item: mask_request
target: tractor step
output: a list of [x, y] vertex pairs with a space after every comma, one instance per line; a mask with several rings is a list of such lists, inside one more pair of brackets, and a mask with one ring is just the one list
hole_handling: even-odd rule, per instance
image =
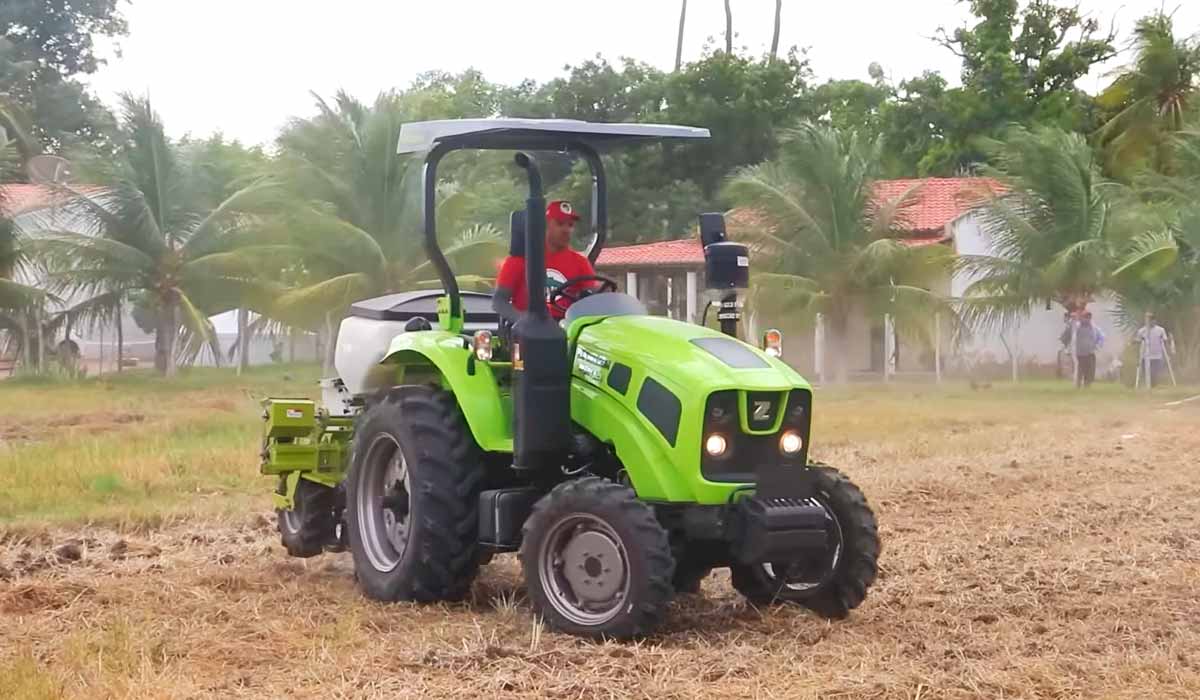
[[535, 503], [546, 493], [544, 489], [533, 487], [486, 490], [480, 493], [479, 502], [479, 542], [494, 551], [516, 551], [520, 545], [523, 524], [530, 514]]

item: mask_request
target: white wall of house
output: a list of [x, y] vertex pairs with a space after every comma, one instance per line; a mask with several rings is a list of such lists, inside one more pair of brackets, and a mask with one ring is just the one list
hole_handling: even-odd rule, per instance
[[[1044, 306], [1037, 308], [1016, 327], [1005, 333], [978, 334], [960, 348], [951, 359], [969, 363], [1003, 363], [1011, 361], [1010, 348], [1016, 353], [1018, 364], [1055, 365], [1061, 344], [1059, 338], [1065, 328], [1062, 308], [1055, 304], [1048, 311]], [[1097, 358], [1098, 371], [1108, 367], [1123, 351], [1127, 341], [1126, 334], [1120, 330], [1114, 302], [1110, 299], [1099, 299], [1088, 306], [1093, 314], [1093, 321], [1106, 335], [1105, 345]], [[951, 223], [953, 241], [957, 255], [986, 255], [993, 254], [990, 242], [975, 216], [969, 214]], [[950, 291], [953, 297], [961, 298], [974, 279], [960, 271], [952, 278]]]
[[[1055, 367], [1061, 345], [1060, 336], [1065, 328], [1062, 309], [1055, 305], [1051, 309], [1037, 308], [1016, 327], [1004, 333], [977, 334], [956, 344], [949, 319], [944, 319], [940, 335], [942, 367], [948, 373], [968, 373], [980, 367], [1008, 373], [1014, 352], [1021, 372], [1026, 372], [1030, 366]], [[861, 308], [852, 317], [849, 329], [850, 345], [847, 361], [851, 374], [881, 373], [883, 319], [870, 316]], [[763, 318], [760, 326], [781, 328], [785, 335], [785, 359], [805, 375], [815, 379], [817, 375], [814, 327], [784, 316]], [[1097, 359], [1097, 371], [1102, 374], [1123, 351], [1129, 336], [1121, 330], [1113, 299], [1101, 298], [1089, 305], [1094, 321], [1106, 335], [1106, 342]], [[994, 252], [976, 218], [969, 214], [947, 224], [947, 233], [957, 255], [990, 255]], [[897, 372], [904, 374], [916, 372], [933, 372], [934, 355], [932, 345], [899, 328]], [[963, 296], [972, 279], [963, 273], [954, 273], [934, 285], [934, 291], [956, 298]], [[935, 335], [931, 319], [926, 335], [931, 341]]]

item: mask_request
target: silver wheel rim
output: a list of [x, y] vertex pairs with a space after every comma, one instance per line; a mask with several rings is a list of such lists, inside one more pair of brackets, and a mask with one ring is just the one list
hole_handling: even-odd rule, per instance
[[793, 573], [795, 566], [789, 567], [782, 580], [777, 576], [773, 563], [762, 563], [762, 568], [769, 580], [781, 583], [781, 588], [797, 592], [807, 592], [816, 590], [826, 585], [836, 571], [841, 559], [843, 548], [843, 534], [838, 520], [830, 507], [822, 497], [812, 499], [823, 509], [831, 531], [837, 540], [832, 553], [825, 561], [819, 576], [815, 581], [810, 578], [797, 581], [800, 577]]
[[282, 511], [284, 526], [289, 533], [299, 533], [301, 529], [301, 522], [298, 514], [294, 508]]
[[609, 622], [621, 612], [629, 596], [630, 584], [628, 555], [621, 539], [610, 525], [599, 517], [585, 513], [573, 513], [562, 518], [552, 526], [542, 541], [538, 554], [538, 571], [540, 584], [554, 610], [571, 622], [583, 626], [597, 626]]
[[409, 515], [411, 511], [411, 495], [410, 478], [403, 452], [395, 438], [389, 434], [380, 434], [369, 445], [355, 484], [357, 493], [355, 508], [364, 551], [372, 567], [381, 572], [390, 572], [397, 567], [406, 549], [409, 533]]

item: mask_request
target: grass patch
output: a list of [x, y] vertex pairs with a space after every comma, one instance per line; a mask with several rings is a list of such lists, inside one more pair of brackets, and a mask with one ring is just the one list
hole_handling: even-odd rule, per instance
[[[212, 375], [210, 387], [136, 379], [128, 392], [89, 386], [48, 386], [28, 410], [40, 412], [38, 431], [18, 416], [24, 437], [0, 453], [0, 620], [16, 622], [0, 626], [0, 698], [251, 697], [781, 697], [910, 698], [1048, 697], [1200, 698], [1200, 577], [1200, 514], [1194, 455], [1200, 451], [1200, 401], [1160, 411], [1177, 392], [1145, 396], [1102, 385], [1087, 393], [1044, 382], [973, 390], [965, 384], [864, 386], [821, 389], [816, 400], [814, 456], [844, 470], [862, 488], [879, 519], [883, 550], [880, 574], [865, 603], [846, 620], [829, 622], [800, 607], [753, 608], [736, 593], [723, 569], [704, 579], [701, 596], [678, 595], [659, 634], [635, 644], [589, 643], [547, 630], [532, 615], [516, 557], [503, 554], [483, 569], [464, 603], [383, 605], [360, 594], [349, 553], [288, 559], [268, 516], [270, 481], [257, 475], [258, 395], [309, 393], [313, 385], [270, 375], [237, 379]], [[102, 419], [96, 416], [97, 397], [113, 397]]]
[[68, 383], [0, 382], [0, 493], [0, 524], [89, 521], [129, 522], [183, 514], [217, 514], [269, 506], [269, 486], [257, 470], [261, 399], [273, 395], [316, 395], [317, 367], [299, 365], [256, 368], [240, 377], [228, 369], [197, 368], [169, 381], [144, 370]]
[[[239, 378], [231, 369], [194, 368], [169, 381], [145, 369], [73, 382], [39, 382], [34, 378], [0, 382], [0, 488], [0, 526], [80, 522], [143, 523], [184, 516], [213, 516], [269, 509], [271, 484], [258, 473], [261, 399], [268, 396], [317, 396], [318, 367], [305, 365], [256, 366]], [[937, 452], [933, 442], [963, 436], [979, 439], [988, 430], [1006, 439], [1019, 440], [1019, 432], [1039, 422], [1095, 414], [1148, 412], [1169, 399], [1195, 394], [1195, 389], [1163, 389], [1152, 394], [1134, 393], [1118, 385], [1099, 384], [1084, 393], [1063, 382], [994, 383], [984, 389], [950, 381], [942, 386], [923, 384], [853, 385], [818, 389], [815, 410], [813, 453], [818, 460], [843, 458], [838, 451], [866, 442], [893, 441], [907, 450], [909, 458], [924, 458]]]
[[62, 684], [29, 653], [26, 652], [7, 662], [0, 662], [0, 697], [16, 700], [57, 700], [65, 695]]

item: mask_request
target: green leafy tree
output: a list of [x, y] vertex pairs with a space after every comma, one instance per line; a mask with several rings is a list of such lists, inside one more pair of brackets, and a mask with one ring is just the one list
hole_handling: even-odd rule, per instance
[[203, 196], [194, 167], [186, 164], [164, 134], [163, 125], [148, 99], [124, 95], [116, 159], [98, 158], [82, 167], [105, 186], [100, 191], [62, 187], [70, 198], [62, 206], [61, 220], [72, 221], [74, 230], [44, 230], [35, 232], [38, 239], [32, 250], [48, 267], [51, 289], [75, 301], [66, 315], [79, 322], [112, 317], [122, 301], [132, 296], [143, 297], [154, 320], [156, 368], [168, 377], [176, 372], [179, 332], [190, 344], [213, 343], [216, 338], [207, 314], [241, 305], [263, 306], [274, 291], [258, 281], [253, 261], [236, 250], [239, 239], [254, 222], [249, 212], [272, 209], [278, 202], [276, 189], [260, 180], [246, 186], [216, 204]]
[[[5, 189], [0, 186], [0, 342], [0, 356], [11, 350], [26, 350], [26, 359], [30, 359], [29, 349], [37, 343], [38, 335], [29, 333], [33, 329], [42, 326], [41, 320], [47, 317], [45, 306], [53, 297], [37, 286], [18, 281], [18, 273], [31, 271], [22, 232], [16, 222], [13, 210]], [[0, 103], [0, 184], [22, 180], [26, 159], [40, 150], [40, 145], [25, 129], [23, 116], [12, 105]]]
[[956, 129], [945, 79], [937, 73], [927, 71], [920, 76], [901, 82], [895, 96], [880, 107], [880, 131], [885, 137], [886, 160], [889, 164], [890, 175], [896, 177], [909, 177], [952, 173], [957, 166], [961, 145], [954, 140]]
[[659, 117], [661, 121], [709, 128], [713, 138], [704, 144], [668, 145], [654, 151], [648, 149], [644, 166], [660, 174], [664, 181], [675, 182], [689, 180], [696, 183], [709, 202], [714, 202], [725, 178], [735, 168], [764, 161], [774, 157], [779, 147], [778, 132], [802, 119], [814, 117], [807, 95], [811, 74], [806, 57], [794, 50], [776, 61], [752, 59], [723, 52], [709, 52], [700, 60], [686, 65], [683, 71], [670, 75], [666, 81], [665, 108]]
[[96, 37], [116, 38], [127, 34], [128, 27], [119, 10], [119, 0], [42, 0], [0, 3], [0, 91], [25, 109], [30, 118], [32, 134], [53, 150], [73, 145], [103, 143], [116, 124], [107, 110], [91, 96], [77, 77], [94, 73], [103, 63], [95, 50]]
[[[1097, 114], [1092, 99], [1076, 87], [1076, 82], [1094, 66], [1115, 55], [1112, 30], [1102, 34], [1097, 20], [1083, 16], [1077, 7], [1060, 7], [1046, 0], [1034, 0], [1021, 9], [1017, 0], [970, 0], [970, 7], [978, 22], [949, 32], [939, 29], [939, 42], [962, 59], [962, 87], [948, 90], [921, 90], [913, 96], [934, 101], [932, 105], [919, 107], [915, 112], [933, 112], [947, 117], [943, 127], [931, 126], [934, 138], [929, 150], [918, 161], [919, 174], [949, 175], [983, 160], [985, 155], [978, 137], [999, 135], [1010, 123], [1052, 125], [1068, 130], [1088, 130], [1096, 125]], [[923, 88], [936, 88], [925, 78]]]
[[1055, 303], [1067, 311], [1081, 310], [1097, 297], [1139, 280], [1152, 279], [1173, 265], [1178, 249], [1169, 231], [1153, 222], [1122, 187], [1103, 179], [1095, 153], [1082, 135], [1050, 127], [1030, 129], [1013, 126], [1004, 140], [986, 143], [993, 162], [986, 172], [999, 180], [1004, 188], [978, 209], [979, 223], [993, 246], [993, 254], [958, 257], [958, 265], [972, 279], [962, 303], [966, 320], [979, 329], [1004, 328], [1028, 316], [1035, 306]]
[[1124, 325], [1130, 329], [1141, 327], [1144, 311], [1154, 311], [1159, 321], [1169, 330], [1176, 342], [1181, 373], [1193, 377], [1200, 376], [1200, 127], [1186, 128], [1170, 137], [1172, 174], [1146, 172], [1138, 181], [1139, 189], [1169, 226], [1179, 248], [1178, 262], [1162, 275], [1148, 280], [1136, 280], [1120, 289], [1120, 309]]
[[865, 139], [824, 126], [805, 123], [785, 133], [776, 159], [737, 170], [727, 183], [726, 193], [731, 202], [755, 212], [764, 224], [748, 227], [742, 234], [754, 250], [757, 267], [752, 302], [761, 310], [807, 315], [821, 313], [827, 322], [827, 355], [833, 362], [833, 378], [842, 383], [848, 378], [849, 322], [855, 313], [894, 314], [898, 326], [916, 333], [928, 325], [938, 309], [954, 317], [947, 303], [929, 288], [949, 270], [949, 252], [941, 246], [911, 247], [899, 241], [907, 211], [918, 201], [916, 188], [890, 202], [875, 202], [872, 185], [881, 170], [882, 145], [879, 138]]
[[[412, 159], [395, 154], [401, 125], [412, 118], [412, 108], [405, 94], [389, 91], [368, 106], [341, 92], [331, 104], [318, 98], [318, 115], [293, 121], [279, 138], [280, 155], [276, 165], [280, 178], [296, 200], [282, 220], [274, 241], [261, 249], [271, 257], [298, 261], [289, 271], [298, 285], [275, 302], [271, 314], [292, 325], [322, 328], [331, 339], [336, 331], [334, 324], [351, 302], [395, 291], [436, 284], [436, 275], [422, 248], [423, 237], [419, 231], [420, 177], [410, 177]], [[504, 253], [501, 231], [489, 224], [467, 225], [462, 222], [485, 208], [468, 188], [447, 179], [440, 188], [439, 227], [444, 252], [457, 266], [467, 282], [495, 274], [490, 264]], [[511, 199], [507, 202], [521, 201], [514, 188]]]
[[1132, 43], [1135, 58], [1131, 64], [1119, 71], [1111, 85], [1102, 92], [1098, 101], [1109, 117], [1097, 134], [1108, 153], [1111, 171], [1128, 176], [1141, 167], [1161, 172], [1170, 171], [1171, 134], [1183, 129], [1189, 113], [1196, 111], [1197, 94], [1200, 90], [1200, 40], [1175, 38], [1171, 16], [1161, 13], [1138, 19]]

